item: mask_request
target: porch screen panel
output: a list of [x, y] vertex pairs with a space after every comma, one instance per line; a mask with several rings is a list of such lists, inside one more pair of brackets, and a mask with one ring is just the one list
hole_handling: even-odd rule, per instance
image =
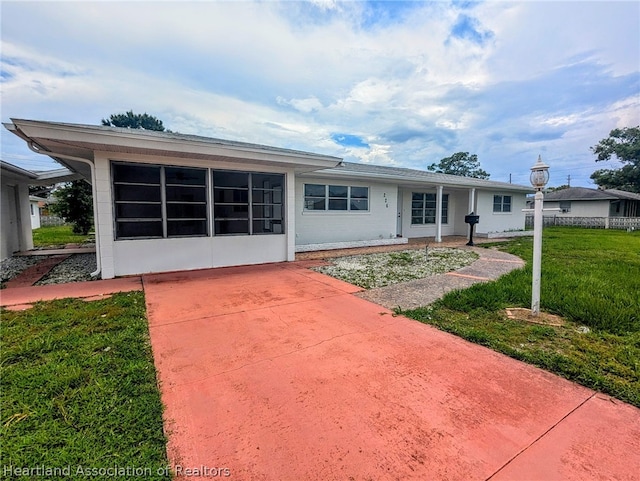
[[245, 172], [225, 171], [213, 171], [214, 199], [214, 231], [216, 235], [244, 234], [249, 235], [249, 174]]
[[214, 231], [216, 235], [239, 235], [284, 234], [284, 190], [285, 176], [280, 174], [228, 171], [213, 171], [214, 200]]
[[167, 237], [184, 236], [207, 236], [207, 200], [206, 169], [201, 169], [174, 167], [165, 167], [165, 193], [166, 199]]
[[163, 236], [161, 170], [159, 166], [136, 165], [113, 163], [113, 183], [114, 207], [116, 230], [116, 238], [130, 238], [143, 237], [150, 238]]
[[284, 176], [279, 174], [267, 174], [251, 173], [252, 191], [252, 234], [280, 234], [284, 233], [284, 211], [283, 206], [284, 184]]

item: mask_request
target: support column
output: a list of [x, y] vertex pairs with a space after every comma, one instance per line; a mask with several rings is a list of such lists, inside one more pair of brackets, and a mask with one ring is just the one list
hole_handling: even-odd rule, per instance
[[475, 211], [475, 194], [476, 190], [475, 188], [471, 188], [470, 190], [469, 188], [469, 196], [468, 211], [467, 213], [469, 214]]
[[439, 243], [442, 242], [442, 205], [443, 189], [442, 185], [437, 186], [436, 207], [436, 229], [435, 242]]

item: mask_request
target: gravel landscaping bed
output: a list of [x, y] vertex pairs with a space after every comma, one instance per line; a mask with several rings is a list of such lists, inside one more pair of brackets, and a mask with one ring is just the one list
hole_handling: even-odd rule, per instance
[[[95, 280], [90, 274], [96, 270], [96, 256], [93, 252], [88, 254], [74, 254], [56, 266], [42, 279], [34, 285], [58, 284], [62, 283]], [[0, 281], [4, 286], [4, 283], [14, 278], [26, 269], [51, 256], [16, 256], [3, 260], [0, 265]]]
[[82, 281], [97, 280], [89, 275], [97, 269], [96, 258], [96, 254], [74, 254], [53, 268], [48, 274], [34, 285], [40, 285], [57, 284], [71, 282], [78, 282]]
[[428, 248], [427, 250], [417, 249], [371, 254], [347, 256], [328, 260], [331, 265], [312, 268], [315, 270], [366, 289], [376, 288], [427, 277], [456, 270], [469, 265], [479, 258], [478, 254], [470, 250], [450, 248]]
[[15, 277], [27, 268], [32, 266], [44, 259], [48, 256], [15, 256], [3, 260], [0, 264], [0, 283], [4, 284], [6, 282]]

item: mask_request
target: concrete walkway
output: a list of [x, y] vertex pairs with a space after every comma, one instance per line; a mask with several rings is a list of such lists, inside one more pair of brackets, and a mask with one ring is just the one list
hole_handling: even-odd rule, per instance
[[389, 310], [352, 295], [358, 288], [306, 269], [304, 265], [292, 263], [143, 276], [151, 338], [164, 403], [169, 459], [182, 479], [209, 479], [186, 474], [222, 472], [237, 480], [535, 480], [636, 479], [640, 462], [640, 410], [539, 369], [401, 316], [394, 317]]

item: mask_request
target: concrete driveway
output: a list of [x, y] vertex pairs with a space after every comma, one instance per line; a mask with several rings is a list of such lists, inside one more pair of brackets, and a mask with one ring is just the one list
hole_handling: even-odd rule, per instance
[[352, 295], [360, 289], [306, 269], [300, 262], [143, 276], [152, 345], [164, 402], [170, 459], [178, 474], [187, 479], [227, 478], [241, 480], [535, 480], [636, 479], [640, 462], [640, 410], [567, 381], [559, 377], [403, 317], [394, 317], [389, 310]]

